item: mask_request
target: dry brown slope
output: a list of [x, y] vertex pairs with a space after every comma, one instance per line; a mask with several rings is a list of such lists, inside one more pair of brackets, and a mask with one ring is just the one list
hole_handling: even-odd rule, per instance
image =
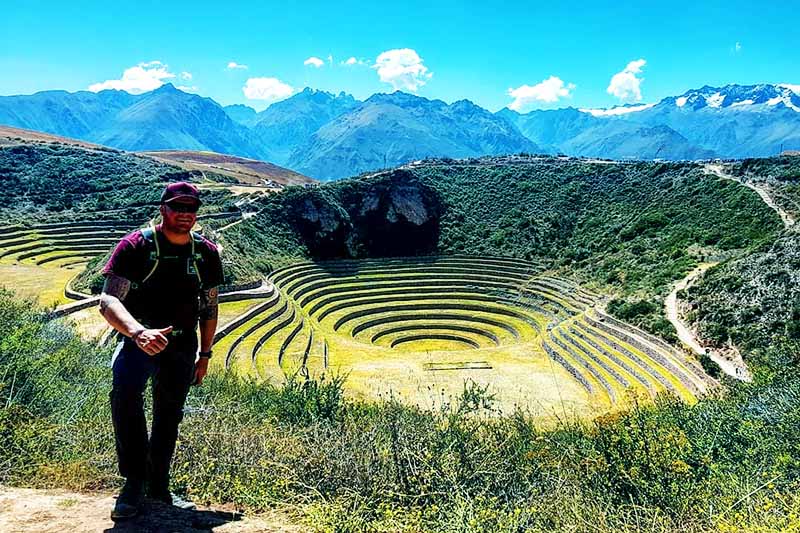
[[59, 143], [73, 145], [85, 148], [96, 149], [107, 149], [106, 147], [97, 144], [38, 131], [23, 129], [4, 125], [0, 125], [0, 146], [5, 146], [19, 144], [23, 142], [54, 143]]
[[[270, 180], [281, 185], [298, 185], [316, 183], [316, 180], [294, 171], [268, 162], [212, 152], [179, 150], [165, 150], [133, 153], [188, 170], [195, 170], [203, 172], [212, 172], [234, 178], [242, 185], [264, 185], [264, 180]], [[9, 146], [24, 143], [59, 143], [90, 149], [117, 150], [108, 147], [80, 140], [37, 131], [0, 125], [0, 146]]]
[[213, 172], [230, 176], [245, 184], [262, 185], [265, 179], [284, 185], [298, 185], [316, 183], [316, 180], [289, 169], [267, 162], [235, 156], [205, 151], [167, 150], [138, 152], [140, 154], [167, 163], [179, 166], [188, 170], [195, 170]]

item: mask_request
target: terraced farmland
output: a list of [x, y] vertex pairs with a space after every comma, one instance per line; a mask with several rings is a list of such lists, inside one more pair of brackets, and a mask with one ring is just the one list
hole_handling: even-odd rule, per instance
[[114, 220], [110, 221], [94, 220], [43, 224], [31, 226], [7, 226], [0, 228], [0, 258], [20, 262], [26, 262], [38, 265], [42, 265], [51, 263], [55, 266], [66, 266], [84, 263], [92, 257], [106, 253], [119, 239], [138, 224], [127, 221]]
[[543, 413], [568, 411], [589, 413], [625, 404], [633, 396], [644, 397], [667, 391], [692, 402], [712, 384], [695, 362], [663, 342], [601, 313], [600, 297], [570, 281], [544, 274], [543, 265], [510, 258], [463, 256], [336, 261], [298, 264], [275, 271], [270, 277], [277, 290], [218, 335], [216, 365], [265, 378], [278, 378], [287, 373], [320, 376], [331, 372], [348, 373], [350, 389], [368, 396], [394, 394], [424, 404], [461, 392], [465, 378], [489, 386], [504, 408], [519, 404]]
[[118, 220], [89, 220], [83, 221], [52, 223], [27, 226], [0, 226], [0, 270], [3, 274], [4, 283], [22, 293], [38, 297], [43, 304], [62, 303], [68, 300], [64, 293], [64, 289], [70, 279], [76, 275], [92, 257], [104, 254], [138, 223]]

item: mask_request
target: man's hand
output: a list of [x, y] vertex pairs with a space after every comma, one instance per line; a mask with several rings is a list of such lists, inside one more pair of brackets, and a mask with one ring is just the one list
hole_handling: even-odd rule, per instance
[[172, 325], [161, 329], [145, 329], [135, 334], [132, 338], [136, 345], [147, 354], [153, 356], [161, 352], [165, 349], [169, 342], [166, 337], [173, 329]]
[[205, 357], [200, 357], [195, 365], [194, 378], [192, 382], [193, 385], [200, 386], [203, 380], [207, 373], [209, 361], [209, 358]]

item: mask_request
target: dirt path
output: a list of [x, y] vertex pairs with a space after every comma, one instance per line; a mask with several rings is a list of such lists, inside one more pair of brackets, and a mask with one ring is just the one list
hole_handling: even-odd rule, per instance
[[684, 278], [676, 283], [664, 302], [667, 317], [676, 329], [679, 339], [698, 356], [706, 354], [718, 365], [724, 373], [734, 378], [750, 382], [752, 378], [744, 362], [737, 352], [726, 357], [715, 350], [704, 347], [696, 336], [680, 316], [677, 296], [678, 292], [684, 289], [695, 280], [701, 276], [709, 269], [719, 263], [705, 263], [700, 265], [692, 271]]
[[[698, 355], [707, 354], [728, 375], [744, 381], [751, 381], [752, 377], [740, 355], [734, 350], [725, 356], [715, 350], [703, 346], [697, 337], [680, 317], [677, 298], [677, 293], [685, 288], [717, 263], [705, 263], [698, 266], [683, 279], [676, 283], [665, 301], [665, 308], [668, 320], [673, 324], [681, 341]], [[757, 183], [750, 181], [743, 181], [726, 172], [720, 164], [708, 164], [704, 168], [706, 173], [734, 181], [755, 191], [768, 207], [774, 210], [780, 217], [786, 229], [792, 227], [796, 222], [793, 216], [775, 202], [767, 188]]]
[[735, 181], [749, 188], [757, 193], [768, 207], [774, 210], [780, 217], [786, 229], [788, 229], [794, 225], [796, 221], [792, 214], [786, 211], [774, 201], [768, 190], [762, 185], [749, 181], [743, 181], [724, 171], [722, 165], [716, 164], [706, 164], [705, 167], [706, 172], [713, 174], [721, 178]]
[[13, 488], [0, 486], [0, 531], [7, 533], [21, 533], [34, 532], [63, 533], [124, 531], [142, 533], [170, 532], [183, 533], [207, 532], [230, 533], [300, 533], [308, 530], [292, 524], [286, 516], [276, 513], [245, 518], [240, 514], [224, 510], [201, 508], [195, 511], [183, 511], [157, 503], [150, 503], [145, 506], [146, 514], [128, 521], [115, 523], [108, 517], [115, 499], [111, 494], [94, 494], [74, 493], [61, 490], [42, 490]]

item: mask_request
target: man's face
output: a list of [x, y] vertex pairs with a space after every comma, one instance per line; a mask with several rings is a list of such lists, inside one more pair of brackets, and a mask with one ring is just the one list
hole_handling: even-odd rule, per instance
[[162, 205], [160, 210], [165, 228], [176, 233], [186, 233], [190, 232], [196, 221], [198, 204], [197, 202], [189, 198], [178, 198]]

